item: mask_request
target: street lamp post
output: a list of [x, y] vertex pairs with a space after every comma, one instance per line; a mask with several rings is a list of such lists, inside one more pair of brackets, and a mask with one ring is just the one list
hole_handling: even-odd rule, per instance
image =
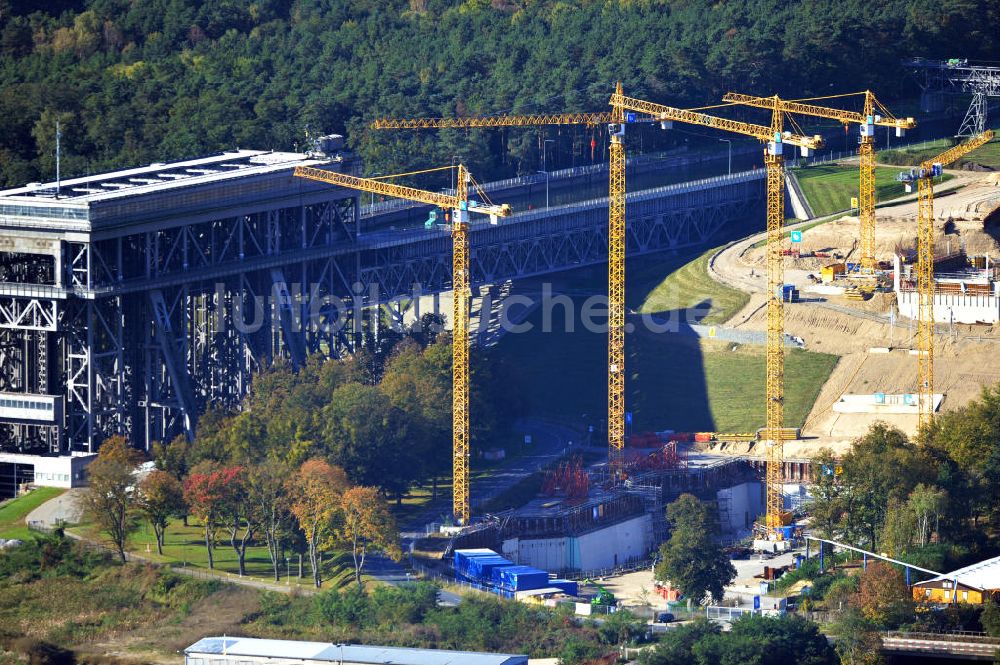
[[731, 175], [732, 173], [732, 156], [731, 147], [732, 139], [723, 139], [721, 138], [717, 140], [727, 143], [728, 153], [728, 174]]
[[540, 171], [537, 173], [543, 173], [546, 177], [546, 209], [550, 208], [549, 207], [549, 171]]
[[549, 209], [549, 174], [547, 168], [547, 147], [549, 143], [553, 143], [556, 141], [549, 139], [545, 139], [543, 145], [543, 168], [542, 172], [544, 172], [546, 176], [546, 209]]

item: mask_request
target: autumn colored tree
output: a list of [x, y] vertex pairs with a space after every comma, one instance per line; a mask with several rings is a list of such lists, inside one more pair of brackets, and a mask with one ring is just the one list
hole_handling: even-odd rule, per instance
[[138, 484], [137, 502], [140, 513], [148, 520], [154, 531], [158, 555], [162, 555], [165, 531], [170, 517], [182, 511], [184, 507], [183, 488], [180, 482], [167, 471], [156, 469], [147, 474]]
[[84, 512], [109, 537], [122, 563], [126, 561], [125, 553], [128, 535], [135, 528], [129, 517], [136, 507], [135, 472], [143, 458], [142, 454], [130, 446], [124, 437], [116, 436], [108, 439], [101, 445], [98, 456], [88, 467], [89, 487], [83, 496]]
[[184, 482], [184, 498], [193, 516], [202, 522], [204, 530], [204, 537], [209, 568], [214, 570], [214, 556], [215, 532], [225, 509], [226, 493], [219, 471], [215, 470], [209, 462], [201, 462], [195, 466]]
[[348, 544], [351, 548], [355, 571], [356, 582], [362, 587], [361, 574], [368, 550], [378, 550], [397, 562], [402, 555], [398, 542], [399, 534], [395, 519], [377, 488], [373, 487], [355, 487], [344, 492], [341, 502], [342, 518], [337, 534], [339, 540]]
[[859, 590], [852, 602], [860, 611], [863, 617], [874, 624], [883, 627], [906, 614], [912, 605], [903, 575], [897, 568], [885, 562], [875, 561], [870, 563], [860, 576]]
[[342, 498], [349, 486], [347, 476], [343, 469], [331, 465], [324, 460], [315, 458], [305, 461], [295, 475], [285, 484], [290, 500], [290, 508], [306, 537], [315, 587], [321, 587], [322, 581], [320, 566], [320, 552], [336, 531], [336, 519], [340, 516]]

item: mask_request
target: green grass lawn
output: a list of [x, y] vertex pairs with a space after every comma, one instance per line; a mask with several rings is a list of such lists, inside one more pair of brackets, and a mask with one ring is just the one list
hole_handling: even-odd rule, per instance
[[[668, 332], [656, 333], [643, 330], [626, 336], [626, 403], [634, 415], [633, 430], [642, 431], [670, 428], [680, 431], [753, 431], [764, 424], [764, 346], [739, 347], [733, 352], [727, 344], [703, 342]], [[534, 325], [533, 331], [505, 336], [495, 351], [517, 359], [522, 372], [526, 400], [534, 415], [560, 417], [587, 425], [603, 426], [607, 408], [606, 383], [607, 333], [585, 331], [577, 319], [574, 332], [567, 332], [560, 307], [553, 310], [551, 332], [541, 331], [542, 314], [537, 310], [530, 320]], [[837, 360], [837, 356], [794, 350], [788, 354], [786, 366], [786, 426], [801, 426]]]
[[[194, 567], [209, 571], [203, 530], [191, 520], [191, 526], [184, 526], [182, 519], [172, 519], [165, 535], [163, 556], [157, 554], [153, 531], [145, 521], [137, 522], [138, 528], [130, 535], [128, 550], [152, 561], [184, 567]], [[323, 589], [338, 588], [353, 582], [353, 563], [349, 554], [345, 552], [327, 553], [323, 565]], [[224, 577], [238, 574], [237, 556], [228, 539], [228, 532], [221, 528], [216, 534], [216, 547], [214, 551], [214, 572]], [[261, 538], [259, 544], [248, 547], [245, 559], [247, 577], [273, 583], [272, 569], [266, 546]], [[308, 558], [304, 558], [303, 579], [297, 579], [297, 556], [289, 552], [288, 557], [291, 573], [291, 586], [312, 587]], [[91, 540], [107, 541], [91, 524], [82, 524], [70, 530]], [[284, 561], [280, 570], [281, 582], [286, 583]]]
[[[851, 203], [851, 198], [858, 196], [859, 174], [857, 166], [842, 166], [834, 164], [824, 164], [795, 169], [794, 173], [814, 213], [818, 217], [848, 209]], [[876, 202], [897, 198], [906, 194], [902, 184], [895, 180], [898, 170], [891, 168], [877, 168], [875, 172], [876, 190]]]
[[24, 539], [30, 536], [31, 534], [24, 522], [26, 516], [33, 510], [47, 501], [61, 494], [66, 490], [58, 488], [42, 487], [9, 501], [0, 506], [0, 538], [11, 539]]
[[707, 271], [709, 260], [718, 248], [709, 251], [670, 274], [649, 291], [639, 309], [640, 312], [649, 313], [689, 309], [704, 302], [710, 304], [702, 322], [706, 324], [719, 324], [729, 319], [749, 301], [749, 295], [743, 292], [724, 285], [711, 278]]

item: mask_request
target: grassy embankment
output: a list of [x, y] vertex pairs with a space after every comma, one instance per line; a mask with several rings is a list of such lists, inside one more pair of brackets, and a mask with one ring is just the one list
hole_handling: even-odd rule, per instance
[[[157, 555], [153, 531], [145, 521], [138, 521], [136, 530], [130, 535], [128, 550], [150, 561], [180, 567], [197, 568], [209, 572], [203, 529], [192, 520], [188, 527], [179, 519], [171, 519], [164, 538], [163, 555]], [[328, 553], [322, 567], [323, 588], [337, 589], [353, 582], [353, 566], [350, 555], [346, 552]], [[245, 558], [246, 578], [273, 583], [272, 565], [263, 538], [257, 538], [252, 546], [248, 547]], [[216, 534], [216, 545], [213, 550], [214, 560], [214, 573], [224, 579], [238, 575], [237, 555], [231, 546], [225, 529], [219, 529]], [[279, 570], [282, 584], [308, 589], [313, 587], [308, 560], [304, 555], [303, 578], [298, 578], [298, 556], [288, 551], [288, 561], [281, 560]], [[82, 524], [69, 530], [89, 540], [103, 541], [106, 537], [89, 524]], [[286, 571], [290, 572], [291, 578], [286, 577]]]
[[57, 488], [41, 487], [17, 498], [8, 501], [0, 506], [0, 538], [9, 539], [25, 539], [31, 535], [24, 521], [29, 513], [43, 503], [63, 493], [65, 490]]
[[[628, 321], [639, 327], [626, 338], [626, 403], [634, 415], [633, 431], [642, 431], [669, 428], [681, 431], [748, 431], [761, 427], [764, 421], [764, 346], [740, 346], [644, 329], [640, 316], [632, 315]], [[527, 403], [534, 414], [561, 417], [576, 423], [601, 425], [606, 413], [606, 378], [607, 334], [601, 330], [587, 331], [577, 316], [571, 332], [567, 327], [562, 306], [551, 308], [551, 332], [543, 332], [544, 309], [538, 308], [529, 319], [533, 327], [529, 332], [506, 335], [496, 351], [516, 359], [523, 372]], [[631, 272], [628, 292], [630, 309], [642, 313], [657, 312], [682, 326], [693, 318], [691, 308], [702, 303], [708, 323], [723, 323], [746, 303], [746, 295], [713, 281], [705, 270], [709, 254], [659, 258]], [[789, 353], [786, 364], [786, 425], [800, 427], [837, 360], [837, 356], [794, 350]], [[594, 273], [569, 281], [567, 292], [598, 276]], [[579, 315], [583, 297], [574, 297]]]
[[[857, 166], [845, 166], [834, 164], [821, 164], [795, 169], [794, 174], [815, 215], [820, 217], [848, 209], [851, 204], [851, 197], [858, 197], [859, 175]], [[886, 167], [875, 169], [876, 203], [893, 199], [906, 195], [902, 183], [895, 181], [899, 169]], [[946, 181], [951, 176], [945, 176]]]
[[[527, 653], [535, 657], [562, 657], [574, 664], [611, 650], [617, 633], [603, 634], [596, 625], [576, 625], [553, 611], [516, 602], [470, 595], [459, 607], [437, 607], [437, 586], [423, 582], [406, 588], [382, 587], [363, 595], [354, 590], [328, 591], [313, 595], [281, 594], [196, 579], [144, 564], [117, 565], [109, 555], [92, 552], [67, 539], [43, 537], [0, 555], [0, 662], [73, 662], [92, 665], [118, 665], [137, 662], [165, 665], [179, 662], [178, 652], [206, 635], [241, 635], [261, 637]], [[585, 657], [572, 657], [582, 646]]]
[[[86, 551], [70, 541], [44, 536], [37, 542], [32, 538], [23, 546], [0, 554], [0, 662], [25, 662], [18, 660], [5, 660], [12, 655], [4, 649], [22, 653], [32, 650], [29, 644], [36, 639], [64, 647], [75, 648], [134, 631], [138, 634], [155, 623], [168, 622], [175, 632], [195, 603], [222, 588], [219, 583], [201, 581], [141, 565], [116, 566], [108, 555]], [[74, 662], [67, 660], [34, 660], [30, 662]], [[202, 622], [201, 629], [212, 629], [211, 622]], [[172, 651], [188, 645], [171, 644]], [[215, 611], [223, 615], [227, 611], [220, 607]]]

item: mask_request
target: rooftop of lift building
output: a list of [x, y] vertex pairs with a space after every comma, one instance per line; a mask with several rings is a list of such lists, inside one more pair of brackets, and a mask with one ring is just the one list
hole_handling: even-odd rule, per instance
[[[319, 190], [323, 185], [293, 178], [292, 171], [296, 166], [319, 166], [332, 165], [340, 171], [351, 156], [335, 152], [343, 145], [342, 140], [326, 154], [237, 149], [208, 156], [171, 162], [158, 162], [143, 166], [56, 181], [29, 183], [23, 186], [0, 191], [0, 227], [82, 230], [90, 230], [93, 222], [115, 225], [130, 220], [161, 216], [166, 213], [208, 209], [232, 203], [248, 201], [263, 196], [293, 196], [298, 192]], [[287, 179], [284, 183], [275, 183], [274, 178]]]

